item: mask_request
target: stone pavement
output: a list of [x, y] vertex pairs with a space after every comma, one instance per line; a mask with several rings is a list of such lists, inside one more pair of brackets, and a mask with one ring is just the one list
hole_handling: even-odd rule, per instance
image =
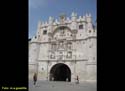
[[36, 86], [33, 85], [32, 81], [29, 81], [29, 91], [97, 91], [96, 88], [97, 90], [96, 85], [96, 83], [94, 82], [91, 83], [87, 82], [83, 82], [79, 84], [76, 84], [72, 82], [59, 82], [53, 81], [55, 82], [50, 81], [52, 82], [48, 81], [38, 81]]

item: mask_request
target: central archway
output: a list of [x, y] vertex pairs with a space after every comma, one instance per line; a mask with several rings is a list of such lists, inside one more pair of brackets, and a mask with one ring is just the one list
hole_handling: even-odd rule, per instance
[[51, 81], [66, 81], [70, 82], [71, 80], [71, 71], [69, 67], [65, 64], [61, 63], [57, 63], [59, 64], [56, 64], [51, 68], [50, 73], [50, 78], [49, 76], [50, 80]]

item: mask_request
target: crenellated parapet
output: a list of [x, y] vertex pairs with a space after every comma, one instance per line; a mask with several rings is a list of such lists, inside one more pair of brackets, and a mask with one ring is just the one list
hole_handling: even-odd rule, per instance
[[72, 12], [70, 17], [67, 17], [64, 13], [59, 16], [59, 19], [54, 19], [54, 17], [50, 16], [48, 19], [48, 21], [39, 21], [38, 24], [37, 30], [36, 37], [33, 37], [33, 40], [42, 41], [48, 41], [50, 38], [50, 34], [52, 35], [53, 32], [59, 27], [60, 27], [64, 26], [69, 28], [70, 29], [72, 30], [70, 31], [76, 31], [76, 37], [78, 38], [82, 38], [79, 36], [85, 36], [83, 37], [87, 36], [86, 37], [90, 35], [96, 35], [93, 33], [97, 33], [95, 32], [96, 30], [92, 22], [92, 17], [90, 13], [86, 13], [86, 14], [82, 16], [78, 16], [77, 13], [73, 12]]

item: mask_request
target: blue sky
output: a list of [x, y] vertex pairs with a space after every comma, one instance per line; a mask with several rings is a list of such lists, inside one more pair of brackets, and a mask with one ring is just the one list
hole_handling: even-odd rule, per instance
[[58, 19], [60, 14], [63, 13], [65, 13], [67, 17], [70, 17], [72, 12], [76, 12], [78, 15], [78, 16], [80, 15], [81, 16], [85, 15], [86, 12], [90, 12], [92, 16], [93, 20], [94, 23], [96, 19], [97, 7], [96, 8], [97, 3], [96, 1], [98, 0], [29, 0], [29, 38], [30, 38], [36, 34], [37, 27], [39, 19], [41, 21], [47, 21], [49, 17], [50, 16], [51, 16]]

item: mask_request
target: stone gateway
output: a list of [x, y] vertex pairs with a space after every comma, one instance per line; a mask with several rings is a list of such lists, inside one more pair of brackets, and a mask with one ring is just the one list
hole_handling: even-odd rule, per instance
[[79, 16], [75, 13], [73, 12], [70, 17], [66, 17], [64, 14], [60, 15], [59, 20], [52, 18], [54, 17], [49, 17], [49, 18], [47, 22], [40, 21], [38, 24], [38, 29], [35, 36], [30, 39], [32, 40], [29, 40], [29, 79], [32, 79], [34, 73], [37, 73], [38, 79], [39, 80], [60, 81], [74, 82], [77, 76], [78, 78], [79, 76], [79, 81], [96, 81], [96, 77], [97, 59], [97, 44], [96, 46], [97, 38], [97, 31], [96, 26], [92, 23], [92, 19], [91, 14], [87, 14], [84, 16]]

